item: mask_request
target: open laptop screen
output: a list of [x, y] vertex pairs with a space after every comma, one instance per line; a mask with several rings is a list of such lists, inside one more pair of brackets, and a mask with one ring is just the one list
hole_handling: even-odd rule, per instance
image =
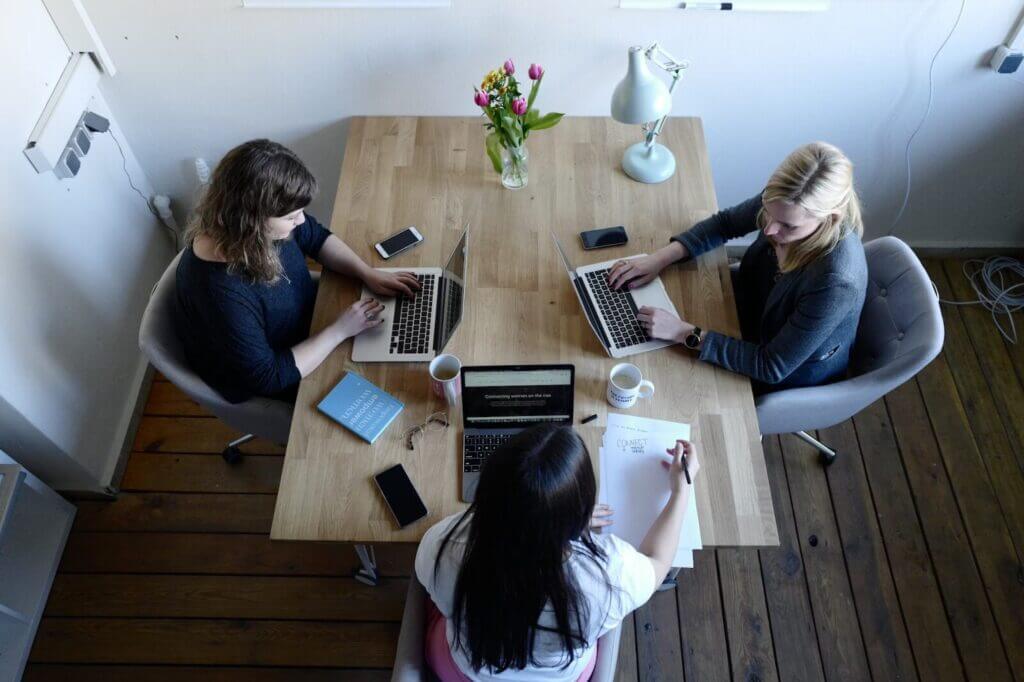
[[438, 305], [434, 329], [435, 333], [435, 348], [437, 353], [441, 353], [457, 327], [462, 317], [464, 297], [464, 285], [466, 273], [466, 259], [468, 228], [463, 234], [443, 269], [439, 289]]
[[493, 367], [485, 368], [465, 368], [463, 375], [463, 406], [465, 427], [473, 427], [537, 423], [542, 422], [571, 423], [573, 406], [573, 369], [571, 365], [546, 367], [510, 368]]

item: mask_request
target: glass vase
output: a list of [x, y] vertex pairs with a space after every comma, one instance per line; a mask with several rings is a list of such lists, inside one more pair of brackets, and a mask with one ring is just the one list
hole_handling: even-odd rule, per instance
[[501, 178], [503, 186], [511, 190], [520, 189], [528, 185], [528, 151], [524, 145], [502, 148], [502, 171]]

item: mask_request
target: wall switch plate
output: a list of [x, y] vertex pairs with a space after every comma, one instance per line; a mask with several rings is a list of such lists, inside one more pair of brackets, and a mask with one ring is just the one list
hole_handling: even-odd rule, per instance
[[42, 173], [54, 169], [63, 158], [64, 151], [83, 114], [88, 108], [99, 81], [100, 71], [87, 53], [76, 53], [69, 61], [30, 136], [24, 152], [38, 173]]
[[1024, 59], [1024, 51], [1011, 49], [1005, 45], [1000, 45], [996, 49], [990, 62], [991, 67], [1000, 74], [1016, 73]]

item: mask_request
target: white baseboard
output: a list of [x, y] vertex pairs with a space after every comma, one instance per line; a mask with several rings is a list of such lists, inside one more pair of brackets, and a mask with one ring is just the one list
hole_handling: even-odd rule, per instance
[[154, 373], [153, 369], [145, 355], [140, 350], [138, 364], [129, 395], [134, 397], [127, 401], [118, 432], [120, 436], [117, 451], [117, 456], [112, 458], [108, 463], [103, 482], [105, 489], [97, 492], [116, 494], [135, 439], [136, 433], [148, 396]]

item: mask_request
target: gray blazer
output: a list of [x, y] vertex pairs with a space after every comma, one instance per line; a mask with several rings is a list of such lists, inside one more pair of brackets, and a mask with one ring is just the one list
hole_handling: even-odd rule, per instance
[[[780, 275], [773, 247], [762, 232], [745, 253], [734, 281], [744, 339], [738, 339], [712, 331], [705, 333], [700, 359], [753, 378], [757, 392], [827, 383], [845, 375], [865, 298], [867, 270], [862, 242], [856, 234], [850, 233], [828, 254], [800, 269]], [[714, 215], [675, 237], [695, 257], [758, 229], [757, 216], [761, 208], [761, 197], [757, 196]]]

